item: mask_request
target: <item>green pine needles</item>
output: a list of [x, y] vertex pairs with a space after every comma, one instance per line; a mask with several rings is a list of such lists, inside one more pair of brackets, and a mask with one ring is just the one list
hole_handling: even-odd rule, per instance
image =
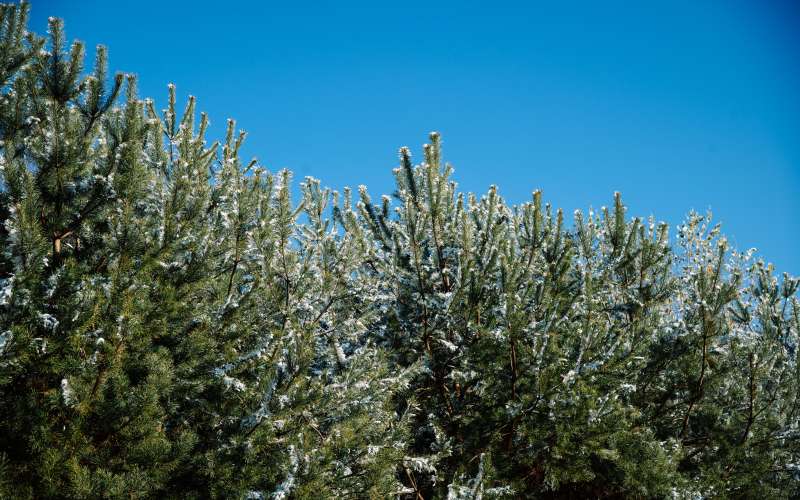
[[134, 76], [108, 76], [104, 47], [87, 74], [82, 44], [67, 45], [61, 20], [51, 19], [48, 41], [26, 31], [27, 4], [0, 9], [0, 498], [402, 498], [797, 498], [800, 494], [800, 397], [798, 278], [776, 277], [771, 266], [730, 249], [709, 216], [691, 214], [672, 239], [665, 224], [629, 217], [618, 193], [611, 208], [575, 214], [571, 224], [535, 192], [530, 202], [510, 207], [493, 186], [484, 196], [460, 193], [442, 156], [440, 136], [432, 133], [419, 165], [401, 148], [394, 196], [373, 200], [364, 186], [338, 194], [310, 177], [299, 183], [301, 199], [295, 202], [290, 172], [271, 173], [239, 156], [244, 136], [231, 120], [221, 142], [207, 140], [208, 117], [197, 114], [193, 97], [181, 112], [171, 85], [165, 110], [138, 96]]

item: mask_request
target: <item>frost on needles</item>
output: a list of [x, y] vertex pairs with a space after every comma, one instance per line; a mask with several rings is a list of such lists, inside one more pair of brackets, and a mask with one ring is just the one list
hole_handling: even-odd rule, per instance
[[731, 250], [709, 215], [690, 214], [673, 237], [665, 224], [630, 217], [618, 193], [609, 209], [574, 213], [571, 224], [536, 191], [528, 203], [509, 207], [494, 186], [481, 196], [459, 192], [435, 132], [415, 165], [409, 149], [400, 149], [395, 195], [372, 198], [367, 188], [337, 193], [308, 177], [300, 183], [297, 201], [289, 171], [273, 173], [239, 155], [245, 136], [231, 120], [219, 143], [207, 139], [208, 116], [196, 113], [194, 97], [181, 109], [170, 85], [165, 110], [138, 96], [134, 76], [107, 73], [105, 48], [98, 47], [93, 67], [85, 69], [82, 43], [67, 44], [61, 21], [52, 18], [47, 40], [26, 30], [27, 4], [0, 9], [0, 495], [4, 498], [622, 498], [791, 498], [800, 495], [800, 435], [797, 278], [777, 274], [751, 253]]

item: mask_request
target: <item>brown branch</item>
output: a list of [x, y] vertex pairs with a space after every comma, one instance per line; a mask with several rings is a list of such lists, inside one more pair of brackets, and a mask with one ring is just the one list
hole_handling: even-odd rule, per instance
[[749, 394], [748, 413], [748, 421], [740, 441], [742, 445], [746, 442], [751, 428], [755, 420], [754, 409], [756, 394], [754, 367], [754, 354], [750, 352], [748, 361], [749, 367], [749, 379], [748, 390]]
[[690, 415], [695, 405], [701, 398], [705, 376], [707, 359], [708, 341], [708, 337], [705, 306], [701, 306], [702, 327], [703, 335], [703, 342], [701, 362], [701, 372], [697, 384], [696, 393], [692, 398], [687, 409], [682, 425], [681, 436], [684, 437], [687, 431]]

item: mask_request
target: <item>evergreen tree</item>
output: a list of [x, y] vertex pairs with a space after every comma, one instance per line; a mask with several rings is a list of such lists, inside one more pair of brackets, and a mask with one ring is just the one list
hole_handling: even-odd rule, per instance
[[[206, 145], [207, 117], [196, 122], [195, 101], [191, 97], [183, 113], [176, 111], [175, 87], [170, 87], [168, 107], [159, 116], [152, 102], [137, 98], [134, 77], [120, 74], [107, 83], [105, 48], [98, 48], [94, 73], [82, 75], [83, 47], [77, 42], [67, 51], [61, 20], [51, 19], [49, 44], [24, 32], [27, 5], [3, 8], [3, 39], [2, 154], [2, 363], [0, 367], [0, 448], [6, 494], [21, 497], [241, 497], [293, 491], [322, 492], [329, 496], [383, 496], [397, 488], [393, 466], [402, 427], [394, 418], [388, 399], [404, 378], [388, 371], [381, 351], [370, 348], [363, 323], [375, 311], [363, 305], [363, 286], [349, 277], [356, 249], [322, 215], [332, 195], [310, 179], [305, 186], [305, 203], [292, 206], [288, 171], [273, 177], [253, 162], [243, 166], [238, 152], [244, 138], [231, 121], [223, 144]], [[301, 225], [296, 220], [303, 209], [312, 223]], [[114, 106], [123, 86], [126, 94], [122, 106]]]
[[377, 208], [363, 189], [359, 217], [374, 241], [368, 262], [376, 262], [387, 293], [377, 331], [399, 367], [421, 362], [423, 367], [404, 397], [415, 413], [404, 464], [409, 498], [499, 496], [570, 497], [678, 497], [763, 495], [780, 499], [797, 494], [797, 386], [797, 280], [786, 275], [778, 282], [770, 267], [730, 250], [706, 218], [693, 214], [679, 230], [678, 250], [671, 249], [666, 225], [629, 218], [618, 193], [612, 209], [575, 215], [574, 230], [565, 231], [562, 213], [543, 205], [539, 191], [531, 202], [509, 208], [493, 186], [483, 198], [460, 195], [449, 179], [452, 169], [442, 164], [439, 135], [433, 133], [422, 164], [414, 168], [407, 149], [401, 149], [394, 217], [387, 197]]

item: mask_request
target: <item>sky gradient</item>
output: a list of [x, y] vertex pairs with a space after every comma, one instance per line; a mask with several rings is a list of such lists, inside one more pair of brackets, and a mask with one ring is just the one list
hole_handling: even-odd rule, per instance
[[568, 212], [611, 204], [613, 191], [621, 191], [630, 214], [666, 220], [674, 228], [690, 209], [713, 212], [732, 244], [742, 250], [753, 247], [779, 270], [800, 275], [800, 4], [791, 1], [539, 2], [351, 2], [261, 2], [33, 0], [31, 12], [31, 29], [44, 34], [48, 16], [64, 17], [68, 38], [109, 46], [110, 69], [139, 74], [140, 95], [154, 98], [159, 109], [165, 106], [168, 82], [175, 82], [181, 99], [192, 93], [212, 120], [211, 140], [221, 136], [229, 116], [250, 134], [244, 151], [270, 169], [290, 168], [298, 181], [309, 174], [336, 188], [366, 184], [373, 196], [392, 191], [397, 148], [408, 144], [418, 160], [429, 130], [443, 133], [444, 157], [455, 166], [455, 178], [462, 190], [482, 193], [493, 183], [511, 204], [529, 200], [533, 189], [543, 189], [545, 200]]

